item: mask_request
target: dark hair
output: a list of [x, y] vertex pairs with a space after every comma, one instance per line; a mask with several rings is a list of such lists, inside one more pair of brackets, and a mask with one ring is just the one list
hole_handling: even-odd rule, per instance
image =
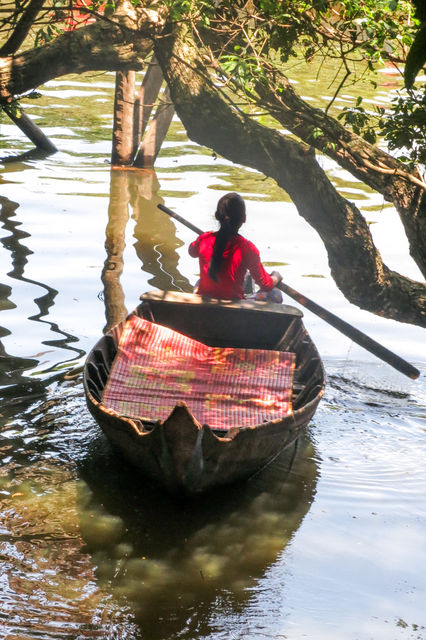
[[208, 276], [217, 282], [224, 251], [228, 242], [232, 236], [237, 234], [239, 229], [246, 219], [245, 206], [243, 198], [235, 192], [231, 192], [221, 197], [218, 202], [215, 217], [219, 221], [220, 225], [213, 248], [213, 252], [209, 267]]

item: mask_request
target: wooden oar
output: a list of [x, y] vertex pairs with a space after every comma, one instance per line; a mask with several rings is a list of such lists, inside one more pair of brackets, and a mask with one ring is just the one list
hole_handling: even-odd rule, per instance
[[[318, 316], [359, 345], [410, 378], [415, 379], [419, 377], [420, 371], [408, 362], [334, 314], [330, 312], [283, 282], [276, 285], [281, 291]], [[162, 204], [158, 204], [158, 208], [170, 216], [200, 235], [203, 231], [174, 212]]]

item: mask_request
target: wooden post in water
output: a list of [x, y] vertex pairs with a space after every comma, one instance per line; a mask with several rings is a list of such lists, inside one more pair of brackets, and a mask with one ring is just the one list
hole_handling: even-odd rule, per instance
[[139, 148], [138, 152], [135, 158], [133, 165], [137, 167], [152, 167], [160, 149], [168, 130], [174, 114], [174, 106], [171, 101], [168, 87], [166, 87], [156, 111], [156, 112], [149, 125], [143, 141]]
[[13, 106], [3, 106], [3, 109], [9, 117], [33, 143], [37, 148], [50, 153], [53, 153], [57, 151], [56, 147], [42, 131], [23, 111], [19, 106], [16, 110]]
[[160, 67], [154, 56], [153, 56], [149, 64], [135, 102], [134, 125], [134, 149], [138, 149], [149, 120], [151, 113], [156, 101], [163, 82], [163, 75]]
[[149, 65], [136, 98], [135, 97], [135, 71], [117, 72], [116, 79], [114, 110], [113, 141], [111, 160], [112, 166], [133, 166], [139, 168], [152, 167], [167, 133], [174, 114], [174, 109], [167, 86], [160, 99], [154, 117], [149, 121], [151, 113], [159, 95], [163, 81], [161, 69], [154, 56]]
[[135, 71], [131, 70], [124, 72], [120, 71], [116, 73], [115, 99], [114, 102], [114, 116], [112, 148], [111, 161], [112, 165], [131, 165], [135, 154], [133, 133], [134, 127], [135, 81]]

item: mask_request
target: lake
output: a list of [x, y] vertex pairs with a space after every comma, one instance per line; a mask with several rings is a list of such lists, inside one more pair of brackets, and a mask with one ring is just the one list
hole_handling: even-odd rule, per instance
[[[426, 640], [426, 542], [426, 467], [424, 461], [426, 429], [426, 357], [424, 329], [377, 317], [348, 303], [330, 277], [325, 250], [314, 230], [298, 215], [287, 194], [257, 172], [228, 162], [189, 140], [179, 120], [175, 117], [154, 170], [110, 170], [113, 73], [63, 77], [42, 87], [40, 100], [23, 100], [26, 111], [60, 150], [47, 158], [29, 153], [31, 145], [12, 123], [3, 118], [0, 130], [1, 277], [0, 282], [0, 453], [0, 637], [9, 640], [95, 638], [137, 640], [205, 639]], [[304, 437], [266, 470], [244, 484], [217, 491], [207, 497], [190, 500], [172, 498], [154, 486], [114, 454], [86, 408], [79, 368], [98, 337], [137, 305], [140, 293], [155, 288], [190, 291], [198, 277], [198, 263], [187, 255], [187, 246], [195, 234], [156, 209], [161, 201], [202, 229], [213, 229], [215, 205], [221, 194], [235, 190], [246, 198], [248, 219], [242, 233], [258, 245], [264, 264], [283, 273], [284, 281], [416, 365], [423, 374], [414, 382], [363, 350], [305, 309], [305, 324], [323, 357], [328, 381], [327, 391]], [[416, 280], [422, 277], [410, 259], [399, 219], [391, 205], [324, 157], [319, 160], [335, 184], [365, 215], [386, 265]], [[385, 104], [396, 85], [396, 76], [383, 74], [369, 100]], [[317, 103], [325, 102], [331, 91], [326, 82], [318, 82]], [[307, 93], [314, 78], [300, 76]], [[340, 107], [349, 99], [345, 93], [335, 104]]]

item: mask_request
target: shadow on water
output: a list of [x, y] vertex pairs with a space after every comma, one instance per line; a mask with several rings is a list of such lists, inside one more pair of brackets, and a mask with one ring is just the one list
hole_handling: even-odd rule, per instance
[[54, 640], [85, 637], [107, 639], [132, 638], [132, 623], [127, 612], [114, 606], [109, 592], [98, 588], [92, 556], [85, 551], [79, 525], [79, 510], [76, 495], [76, 461], [86, 456], [89, 442], [98, 436], [97, 430], [85, 413], [83, 391], [80, 383], [74, 381], [46, 386], [44, 397], [33, 398], [14, 406], [14, 415], [0, 420], [0, 450], [2, 461], [0, 472], [0, 499], [1, 509], [0, 532], [0, 636], [9, 638]]
[[110, 589], [119, 603], [132, 610], [142, 638], [153, 640], [176, 637], [193, 638], [209, 633], [212, 614], [219, 612], [236, 613], [246, 604], [256, 583], [285, 550], [309, 509], [315, 495], [318, 472], [311, 444], [306, 439], [282, 454], [273, 464], [246, 483], [223, 488], [201, 497], [187, 498], [168, 495], [145, 479], [113, 452], [103, 439], [91, 442], [91, 453], [79, 463], [80, 485], [80, 531], [93, 558], [100, 587]]
[[75, 381], [53, 383], [45, 389], [45, 397], [17, 405], [13, 416], [0, 422], [0, 448], [2, 459], [0, 474], [0, 497], [2, 517], [0, 525], [0, 574], [4, 577], [0, 594], [0, 621], [11, 638], [42, 638], [46, 640], [81, 637], [136, 640], [178, 637], [192, 639], [212, 630], [211, 618], [216, 612], [237, 613], [247, 603], [257, 582], [285, 550], [313, 502], [318, 476], [318, 462], [308, 439], [285, 452], [270, 466], [246, 483], [225, 488], [196, 499], [174, 498], [149, 482], [115, 453], [87, 412], [81, 382]]

